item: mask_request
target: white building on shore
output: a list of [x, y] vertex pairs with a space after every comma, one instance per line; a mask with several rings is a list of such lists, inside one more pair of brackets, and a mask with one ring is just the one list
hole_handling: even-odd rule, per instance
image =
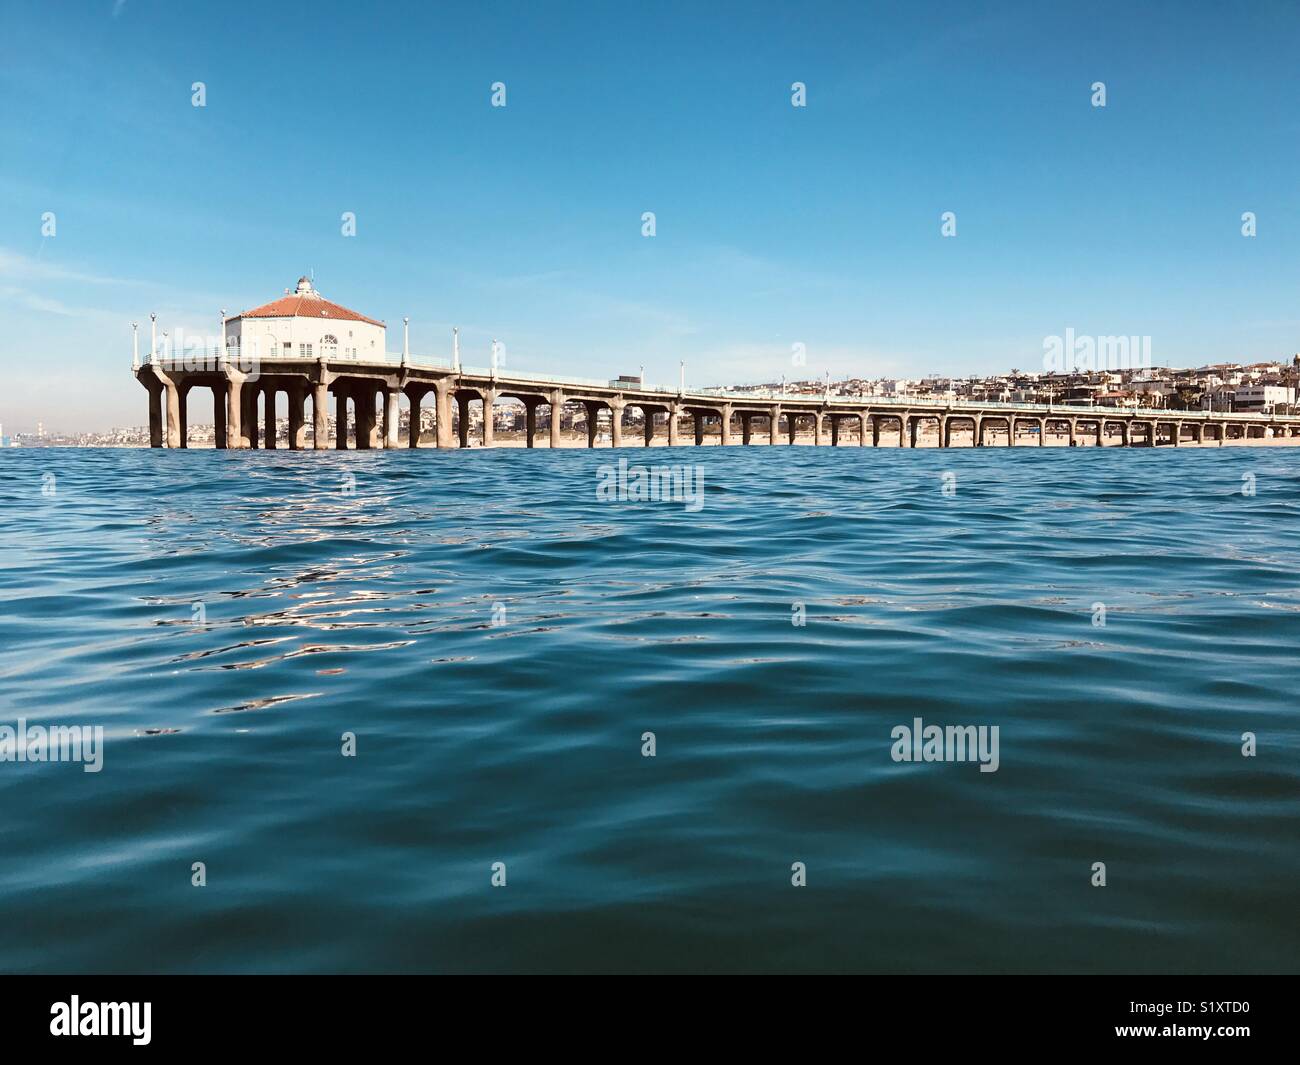
[[1295, 394], [1293, 388], [1277, 385], [1259, 385], [1253, 384], [1236, 388], [1232, 410], [1240, 412], [1288, 413], [1293, 409]]
[[225, 319], [226, 346], [231, 357], [260, 357], [351, 358], [381, 360], [385, 357], [386, 328], [383, 322], [372, 319], [327, 300], [315, 290], [310, 279], [305, 276], [299, 279], [295, 292], [285, 289], [285, 295], [274, 301]]

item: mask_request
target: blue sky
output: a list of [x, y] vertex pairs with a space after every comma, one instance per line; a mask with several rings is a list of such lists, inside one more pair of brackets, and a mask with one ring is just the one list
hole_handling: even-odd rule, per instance
[[[1294, 4], [652, 3], [306, 4], [0, 0], [0, 418], [7, 428], [97, 429], [143, 421], [144, 393], [129, 376], [130, 322], [157, 310], [162, 328], [215, 331], [219, 312], [266, 303], [310, 269], [325, 296], [390, 323], [390, 350], [400, 349], [400, 317], [410, 315], [413, 350], [446, 355], [457, 323], [468, 362], [485, 363], [491, 338], [503, 340], [512, 369], [603, 377], [645, 368], [650, 381], [672, 383], [684, 357], [692, 384], [822, 376], [989, 372], [1042, 366], [1043, 337], [1060, 333], [1150, 335], [1157, 363], [1276, 358], [1299, 350], [1300, 139], [1300, 7]], [[1241, 236], [1241, 212], [1257, 213], [1258, 237]], [[957, 214], [957, 237], [940, 237], [942, 212]], [[807, 83], [807, 107], [790, 106], [793, 81]], [[1106, 82], [1107, 107], [1090, 106], [1092, 82]], [[489, 106], [494, 81], [506, 83], [507, 107]], [[192, 82], [207, 84], [207, 107], [191, 106]], [[342, 212], [356, 212], [357, 236], [340, 235]], [[41, 238], [42, 213], [56, 213], [57, 236]], [[656, 212], [657, 235], [641, 236], [642, 212]], [[806, 345], [806, 369], [791, 366], [791, 344]]]

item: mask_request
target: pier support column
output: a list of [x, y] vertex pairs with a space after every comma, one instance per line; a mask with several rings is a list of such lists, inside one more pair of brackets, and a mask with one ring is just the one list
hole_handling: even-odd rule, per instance
[[728, 446], [731, 444], [731, 422], [733, 410], [731, 404], [725, 404], [719, 409], [720, 423], [720, 446]]
[[338, 382], [334, 388], [336, 408], [336, 435], [335, 446], [337, 450], [346, 450], [348, 446], [348, 407], [351, 396], [351, 387], [345, 382]]
[[353, 409], [354, 431], [354, 447], [359, 450], [374, 449], [377, 424], [375, 414], [375, 392], [373, 384], [369, 381], [361, 381], [354, 384], [350, 390]]
[[939, 433], [939, 445], [942, 449], [951, 447], [951, 419], [943, 416], [940, 420]]
[[1068, 432], [1068, 446], [1076, 446], [1077, 420], [1072, 418], [1067, 420]]
[[260, 389], [254, 384], [245, 383], [240, 391], [240, 448], [258, 449], [260, 445], [258, 414], [258, 404]]
[[1047, 424], [1047, 419], [1045, 418], [1038, 419], [1039, 435], [1039, 446], [1046, 446]]
[[452, 392], [450, 382], [443, 379], [434, 383], [435, 407], [435, 447], [442, 449], [448, 449], [454, 447], [453, 440]]
[[1173, 446], [1179, 446], [1182, 427], [1182, 422], [1178, 421], [1171, 424], [1171, 442]]
[[587, 448], [595, 448], [599, 425], [598, 418], [601, 404], [594, 401], [582, 401], [586, 412]]
[[832, 447], [838, 446], [840, 430], [839, 419], [834, 415], [830, 415], [830, 442]]
[[422, 401], [428, 390], [423, 386], [408, 385], [405, 390], [408, 400], [408, 448], [418, 448], [421, 432]]
[[695, 446], [702, 446], [704, 437], [704, 425], [705, 415], [703, 411], [698, 410], [694, 410], [692, 414], [694, 426], [694, 440]]
[[869, 414], [865, 412], [858, 413], [859, 423], [859, 446], [866, 446], [868, 435]]
[[459, 447], [464, 449], [469, 447], [469, 431], [470, 395], [464, 392], [457, 390], [456, 397], [458, 421], [457, 430]]
[[526, 438], [526, 447], [531, 449], [535, 447], [536, 424], [536, 410], [539, 400], [525, 400], [526, 422], [525, 428]]
[[918, 447], [919, 441], [919, 429], [921, 418], [918, 416], [909, 416], [908, 446], [914, 449]]
[[983, 447], [983, 416], [975, 416], [973, 419], [973, 447]]
[[1010, 447], [1015, 446], [1015, 437], [1016, 421], [1014, 417], [1008, 417], [1007, 422], [1008, 437], [1007, 446]]
[[798, 430], [798, 415], [794, 412], [787, 412], [786, 418], [787, 420], [787, 427], [788, 445], [792, 446], [795, 444]]
[[241, 395], [243, 388], [244, 374], [227, 368], [223, 397], [225, 413], [225, 445], [227, 449], [237, 449], [243, 447], [241, 422], [242, 408]]
[[287, 389], [288, 415], [288, 447], [292, 450], [302, 450], [305, 444], [305, 386], [294, 384]]
[[611, 414], [611, 445], [615, 448], [623, 447], [622, 436], [622, 419], [625, 406], [625, 401], [614, 400], [610, 402], [609, 406]]
[[483, 447], [494, 447], [494, 408], [497, 392], [492, 389], [481, 391], [483, 415], [482, 442]]
[[1227, 423], [1220, 423], [1217, 433], [1219, 446], [1223, 446], [1224, 441], [1227, 435]]
[[681, 412], [680, 407], [674, 404], [669, 410], [668, 417], [668, 445], [671, 447], [676, 447], [680, 445], [680, 433], [679, 416]]
[[183, 449], [188, 449], [188, 397], [191, 386], [186, 384], [177, 384], [179, 423], [179, 439], [178, 446]]
[[1199, 422], [1194, 424], [1194, 436], [1195, 442], [1199, 445], [1203, 445], [1204, 441], [1205, 423]]
[[781, 412], [781, 406], [773, 404], [769, 409], [769, 445], [774, 445], [778, 443]]
[[561, 424], [564, 401], [564, 395], [560, 390], [555, 390], [550, 395], [549, 401], [550, 407], [549, 442], [551, 449], [562, 447], [561, 432]]
[[244, 427], [248, 440], [249, 449], [257, 450], [264, 448], [264, 434], [263, 427], [264, 423], [263, 392], [262, 388], [256, 385], [246, 385], [244, 389], [244, 399], [247, 404], [248, 413], [244, 420]]
[[228, 448], [227, 423], [226, 390], [224, 385], [218, 385], [211, 388], [213, 400], [214, 422], [214, 447], [219, 450]]
[[880, 447], [881, 423], [879, 415], [870, 415], [871, 422], [872, 444], [873, 447]]
[[276, 415], [276, 391], [273, 387], [268, 385], [263, 389], [264, 409], [264, 426], [263, 445], [266, 450], [276, 449], [277, 424]]
[[643, 421], [644, 447], [651, 447], [654, 435], [655, 419], [655, 411], [650, 408], [642, 407]]
[[180, 401], [177, 386], [169, 380], [165, 385], [166, 399], [166, 435], [167, 445], [169, 449], [179, 448], [181, 437], [180, 414]]
[[165, 438], [163, 422], [163, 396], [165, 389], [159, 382], [148, 386], [149, 406], [150, 444], [151, 448], [163, 448]]
[[364, 386], [359, 382], [353, 382], [348, 388], [348, 397], [351, 403], [353, 436], [352, 447], [358, 450], [369, 449], [370, 443], [369, 426], [366, 425], [365, 398], [369, 388], [368, 384]]
[[1121, 447], [1126, 447], [1131, 446], [1130, 421], [1127, 418], [1119, 423], [1120, 427]]
[[899, 447], [907, 447], [910, 430], [910, 415], [902, 415], [898, 417], [899, 425]]
[[355, 447], [359, 450], [369, 450], [373, 448], [376, 425], [375, 404], [375, 389], [373, 383], [367, 381], [358, 383], [351, 389], [355, 415]]
[[741, 442], [742, 446], [747, 446], [751, 444], [752, 428], [752, 415], [743, 411], [739, 414], [741, 425]]
[[328, 416], [329, 394], [328, 386], [324, 381], [313, 384], [313, 413], [314, 449], [321, 450], [328, 447]]
[[399, 445], [400, 407], [400, 390], [395, 388], [386, 388], [384, 394], [384, 446], [389, 449], [396, 449]]

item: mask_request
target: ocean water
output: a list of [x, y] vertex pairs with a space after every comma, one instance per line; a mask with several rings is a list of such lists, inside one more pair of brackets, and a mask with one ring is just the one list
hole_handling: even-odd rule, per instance
[[[925, 450], [759, 447], [722, 449], [418, 452], [8, 451], [0, 458], [0, 724], [103, 726], [103, 765], [0, 762], [0, 970], [7, 972], [737, 971], [1068, 972], [1295, 971], [1300, 950], [1300, 663], [1300, 452], [1282, 448]], [[618, 460], [699, 465], [704, 504], [598, 501], [599, 466]], [[894, 761], [892, 729], [923, 723], [999, 727], [999, 764]]]

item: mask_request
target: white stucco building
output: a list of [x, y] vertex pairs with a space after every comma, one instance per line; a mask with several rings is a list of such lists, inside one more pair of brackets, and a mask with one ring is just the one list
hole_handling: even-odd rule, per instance
[[1278, 413], [1289, 412], [1294, 402], [1294, 393], [1290, 387], [1272, 385], [1250, 385], [1236, 388], [1232, 410], [1240, 412], [1259, 412]]
[[385, 357], [386, 330], [383, 323], [326, 300], [314, 288], [309, 278], [301, 277], [294, 292], [287, 289], [283, 297], [225, 320], [226, 346], [232, 356], [268, 358], [291, 356], [314, 358], [350, 358], [381, 360]]

